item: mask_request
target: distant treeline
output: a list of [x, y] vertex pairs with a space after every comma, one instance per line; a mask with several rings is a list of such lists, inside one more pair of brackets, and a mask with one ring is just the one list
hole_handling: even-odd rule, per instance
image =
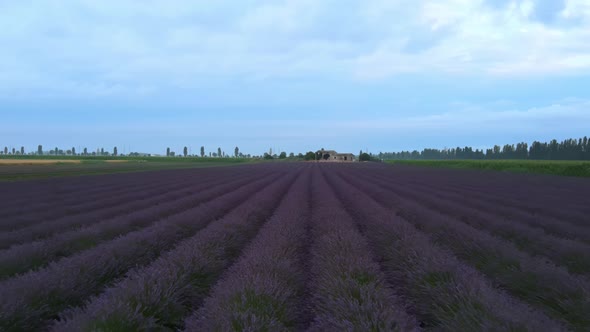
[[460, 147], [440, 150], [438, 149], [425, 149], [421, 151], [410, 151], [379, 153], [378, 158], [385, 160], [443, 160], [466, 159], [482, 160], [487, 159], [491, 160], [496, 159], [520, 159], [543, 160], [590, 160], [590, 142], [587, 137], [576, 139], [567, 139], [560, 142], [554, 139], [549, 142], [541, 142], [535, 141], [529, 146], [525, 141], [517, 144], [507, 144], [503, 146], [496, 145], [492, 148], [484, 150], [476, 149], [469, 147]]

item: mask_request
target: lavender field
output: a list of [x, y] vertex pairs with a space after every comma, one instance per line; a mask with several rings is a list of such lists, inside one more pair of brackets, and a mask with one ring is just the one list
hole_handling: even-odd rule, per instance
[[0, 331], [463, 331], [590, 331], [590, 179], [445, 169], [371, 163], [268, 163], [217, 168], [188, 169], [0, 183]]

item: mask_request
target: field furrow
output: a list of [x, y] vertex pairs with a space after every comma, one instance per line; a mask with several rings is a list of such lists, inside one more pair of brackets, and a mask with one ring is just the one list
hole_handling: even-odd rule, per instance
[[[18, 188], [11, 188], [15, 192], [7, 199], [1, 202], [6, 207], [0, 210], [0, 230], [11, 219], [15, 217], [23, 217], [27, 215], [38, 215], [37, 218], [46, 220], [64, 213], [72, 213], [88, 209], [95, 203], [95, 199], [113, 198], [126, 193], [139, 193], [154, 188], [186, 184], [197, 184], [199, 179], [209, 180], [225, 177], [232, 174], [249, 172], [244, 166], [233, 170], [212, 168], [199, 170], [199, 174], [192, 174], [180, 172], [176, 173], [170, 172], [162, 176], [155, 177], [150, 180], [144, 177], [139, 177], [135, 174], [124, 177], [111, 176], [106, 178], [96, 177], [89, 179], [79, 179], [73, 187], [63, 184], [56, 184], [48, 189], [35, 188], [24, 194], [19, 192]], [[10, 187], [14, 187], [14, 184], [0, 183], [0, 187], [8, 191]], [[59, 183], [65, 179], [57, 179]], [[23, 184], [24, 188], [28, 184]]]
[[177, 241], [190, 236], [206, 226], [212, 221], [222, 216], [279, 177], [275, 176], [258, 180], [249, 185], [230, 192], [212, 201], [162, 220], [151, 226], [139, 231], [129, 233], [124, 236], [56, 262], [43, 269], [0, 282], [0, 330], [32, 330], [44, 325], [48, 319], [56, 318], [58, 313], [69, 307], [80, 305], [87, 298], [98, 293], [104, 288], [121, 276], [131, 268], [148, 264], [158, 257], [160, 253], [173, 247]]
[[353, 221], [336, 197], [330, 187], [316, 167], [311, 196], [312, 202], [312, 234], [313, 238], [311, 267], [313, 299], [312, 304], [313, 321], [309, 330], [316, 331], [409, 331], [417, 330], [416, 319], [406, 313], [406, 307], [387, 284], [378, 264], [374, 262], [366, 240], [358, 231]]
[[72, 209], [79, 204], [91, 204], [94, 197], [100, 197], [107, 193], [112, 193], [112, 195], [116, 195], [144, 188], [156, 187], [167, 183], [180, 181], [182, 177], [168, 177], [156, 179], [156, 181], [140, 183], [123, 179], [119, 182], [110, 182], [105, 184], [92, 182], [83, 183], [74, 187], [66, 187], [60, 186], [56, 188], [50, 188], [43, 190], [38, 189], [29, 197], [24, 198], [16, 193], [6, 202], [9, 207], [1, 212], [0, 217], [4, 220], [16, 216], [21, 216], [24, 214], [37, 214], [46, 219], [51, 217], [53, 213], [62, 212], [63, 208]]
[[572, 224], [588, 225], [587, 214], [589, 210], [583, 196], [579, 196], [581, 186], [570, 179], [555, 178], [545, 176], [537, 177], [525, 177], [512, 174], [504, 174], [496, 172], [490, 172], [469, 174], [473, 172], [459, 172], [455, 170], [438, 170], [434, 172], [415, 172], [410, 169], [402, 170], [387, 167], [379, 169], [371, 174], [379, 174], [391, 179], [394, 178], [400, 185], [411, 187], [418, 184], [434, 188], [439, 188], [487, 203], [509, 213], [517, 213], [521, 215], [543, 216], [565, 221]]
[[[413, 182], [408, 185], [398, 180], [390, 175], [376, 177], [378, 183], [386, 182], [400, 189], [406, 188], [415, 191], [420, 189], [429, 194], [441, 196], [446, 198], [455, 203], [475, 208], [481, 211], [493, 215], [496, 220], [500, 218], [522, 222], [534, 227], [540, 227], [548, 233], [558, 236], [580, 240], [590, 243], [590, 231], [588, 227], [590, 224], [584, 225], [576, 223], [564, 223], [564, 220], [570, 220], [563, 217], [560, 219], [550, 216], [535, 209], [519, 206], [515, 202], [509, 205], [502, 202], [496, 202], [497, 200], [490, 197], [483, 198], [474, 193], [468, 192], [450, 192], [446, 186], [442, 186], [435, 184], [418, 184]], [[586, 215], [580, 209], [576, 210], [572, 209], [578, 215]], [[480, 192], [490, 191], [490, 188], [481, 187]], [[558, 206], [554, 202], [550, 205]], [[521, 199], [516, 202], [524, 201]]]
[[400, 199], [389, 191], [380, 190], [376, 185], [358, 180], [352, 177], [340, 174], [345, 181], [369, 194], [373, 198], [396, 214], [409, 221], [422, 231], [428, 234], [433, 242], [451, 250], [453, 254], [464, 262], [476, 268], [492, 280], [497, 286], [523, 301], [544, 311], [556, 319], [564, 319], [574, 330], [583, 330], [590, 327], [590, 320], [587, 315], [590, 310], [590, 284], [586, 279], [571, 275], [564, 269], [558, 267], [544, 259], [531, 256], [518, 250], [512, 243], [504, 241], [456, 220], [424, 207], [408, 199]]
[[99, 296], [91, 300], [84, 308], [71, 311], [52, 327], [54, 331], [103, 330], [146, 330], [177, 329], [183, 326], [183, 318], [199, 305], [211, 286], [238, 255], [242, 249], [271, 215], [293, 182], [297, 174], [291, 174], [267, 186], [219, 220], [212, 223], [194, 236], [181, 242], [171, 251], [167, 252], [147, 267], [131, 271], [126, 278]]
[[2, 249], [18, 244], [25, 244], [32, 241], [38, 241], [46, 238], [58, 233], [106, 221], [110, 219], [135, 218], [135, 215], [145, 215], [145, 209], [149, 209], [153, 212], [157, 213], [156, 217], [161, 217], [173, 213], [177, 210], [187, 207], [193, 204], [193, 197], [198, 196], [200, 190], [211, 186], [222, 185], [235, 181], [240, 176], [233, 176], [224, 178], [220, 181], [209, 182], [191, 187], [185, 187], [181, 189], [168, 191], [164, 189], [162, 194], [157, 195], [143, 199], [132, 199], [119, 206], [109, 207], [95, 211], [89, 211], [82, 215], [67, 216], [59, 219], [46, 222], [40, 222], [32, 226], [12, 232], [0, 233], [0, 240]]
[[[26, 228], [31, 227], [35, 227], [42, 223], [51, 225], [54, 221], [66, 218], [75, 219], [89, 214], [96, 218], [106, 218], [111, 217], [126, 211], [136, 209], [136, 206], [128, 206], [136, 201], [140, 201], [136, 205], [141, 203], [146, 200], [154, 201], [154, 196], [163, 195], [170, 192], [180, 191], [184, 189], [189, 190], [195, 187], [199, 188], [208, 185], [213, 185], [217, 180], [217, 178], [211, 177], [202, 182], [192, 183], [186, 179], [177, 179], [173, 181], [168, 180], [160, 182], [143, 184], [134, 188], [126, 188], [118, 192], [102, 191], [96, 195], [78, 194], [73, 202], [67, 202], [61, 201], [54, 206], [43, 208], [42, 212], [31, 211], [27, 213], [20, 213], [18, 217], [14, 218], [3, 218], [1, 227], [3, 231], [10, 230], [6, 234], [5, 238], [13, 238], [12, 234], [25, 233], [31, 233]], [[239, 172], [218, 178], [225, 181], [231, 178], [237, 176]], [[0, 238], [0, 243], [4, 242]]]
[[179, 200], [174, 200], [175, 196], [164, 200], [158, 204], [130, 214], [92, 224], [87, 227], [57, 234], [49, 239], [12, 247], [6, 250], [0, 251], [0, 280], [18, 273], [44, 266], [56, 259], [69, 256], [77, 252], [91, 248], [101, 243], [135, 230], [140, 229], [166, 217], [177, 214], [216, 198], [230, 191], [252, 182], [252, 177], [241, 180], [237, 179], [211, 187], [211, 189], [199, 191], [195, 194], [184, 196]]
[[423, 206], [482, 230], [488, 231], [492, 234], [510, 241], [520, 249], [534, 255], [540, 255], [551, 259], [555, 265], [566, 267], [570, 273], [585, 275], [590, 274], [590, 248], [588, 244], [565, 238], [555, 236], [547, 231], [545, 226], [549, 225], [553, 228], [558, 228], [562, 231], [567, 230], [582, 236], [586, 233], [590, 234], [590, 228], [579, 229], [568, 227], [570, 225], [558, 224], [554, 222], [541, 219], [534, 226], [530, 226], [526, 223], [521, 223], [519, 219], [502, 217], [473, 208], [468, 199], [449, 198], [448, 196], [429, 190], [413, 187], [409, 188], [397, 186], [381, 178], [375, 178], [359, 175], [363, 179], [381, 188], [391, 191], [396, 194], [396, 200], [410, 199]]
[[301, 259], [306, 243], [306, 226], [309, 220], [309, 201], [308, 190], [310, 178], [309, 166], [290, 189], [272, 217], [263, 227], [235, 264], [225, 272], [201, 307], [185, 320], [185, 330], [228, 331], [232, 330], [253, 331], [285, 331], [297, 326], [300, 316], [300, 298], [303, 294], [305, 275]]
[[[6, 182], [0, 183], [0, 331], [449, 331], [590, 331], [590, 204], [590, 179], [397, 165], [378, 163], [283, 162], [278, 161], [219, 168], [194, 168]], [[81, 166], [60, 169], [84, 170]]]
[[327, 174], [329, 181], [345, 204], [348, 210], [356, 219], [381, 261], [387, 273], [388, 280], [399, 288], [404, 298], [411, 302], [411, 312], [417, 316], [421, 327], [434, 330], [441, 329], [449, 331], [504, 330], [554, 331], [563, 329], [560, 323], [553, 320], [536, 310], [498, 290], [480, 273], [456, 259], [453, 255], [432, 243], [430, 238], [418, 230], [411, 224], [380, 205], [363, 191], [368, 191], [365, 185], [352, 184], [333, 174]]

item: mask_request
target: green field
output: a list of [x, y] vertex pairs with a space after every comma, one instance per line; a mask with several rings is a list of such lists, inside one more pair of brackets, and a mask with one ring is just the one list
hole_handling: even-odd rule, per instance
[[390, 160], [386, 163], [396, 164], [438, 167], [488, 170], [531, 173], [550, 174], [555, 175], [584, 177], [590, 177], [590, 161], [564, 161], [542, 160]]
[[74, 156], [1, 156], [0, 161], [0, 181], [11, 181], [69, 176], [93, 175], [173, 169], [228, 166], [254, 162], [250, 159], [232, 158], [199, 158], [189, 157], [185, 158], [173, 157], [99, 157]]

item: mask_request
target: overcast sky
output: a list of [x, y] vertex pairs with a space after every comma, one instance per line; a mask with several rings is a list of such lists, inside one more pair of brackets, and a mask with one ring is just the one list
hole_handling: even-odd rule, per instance
[[137, 151], [163, 153], [168, 145], [179, 153], [185, 144], [195, 153], [202, 144], [210, 151], [219, 147], [230, 153], [237, 144], [244, 153], [261, 154], [269, 149], [299, 152], [321, 148], [357, 153], [361, 148], [372, 152], [462, 146], [484, 147], [499, 144], [590, 135], [590, 0], [358, 0], [225, 1], [153, 0], [77, 0], [0, 0], [0, 145], [35, 150], [39, 143], [47, 149], [55, 147], [119, 148], [119, 152]]

